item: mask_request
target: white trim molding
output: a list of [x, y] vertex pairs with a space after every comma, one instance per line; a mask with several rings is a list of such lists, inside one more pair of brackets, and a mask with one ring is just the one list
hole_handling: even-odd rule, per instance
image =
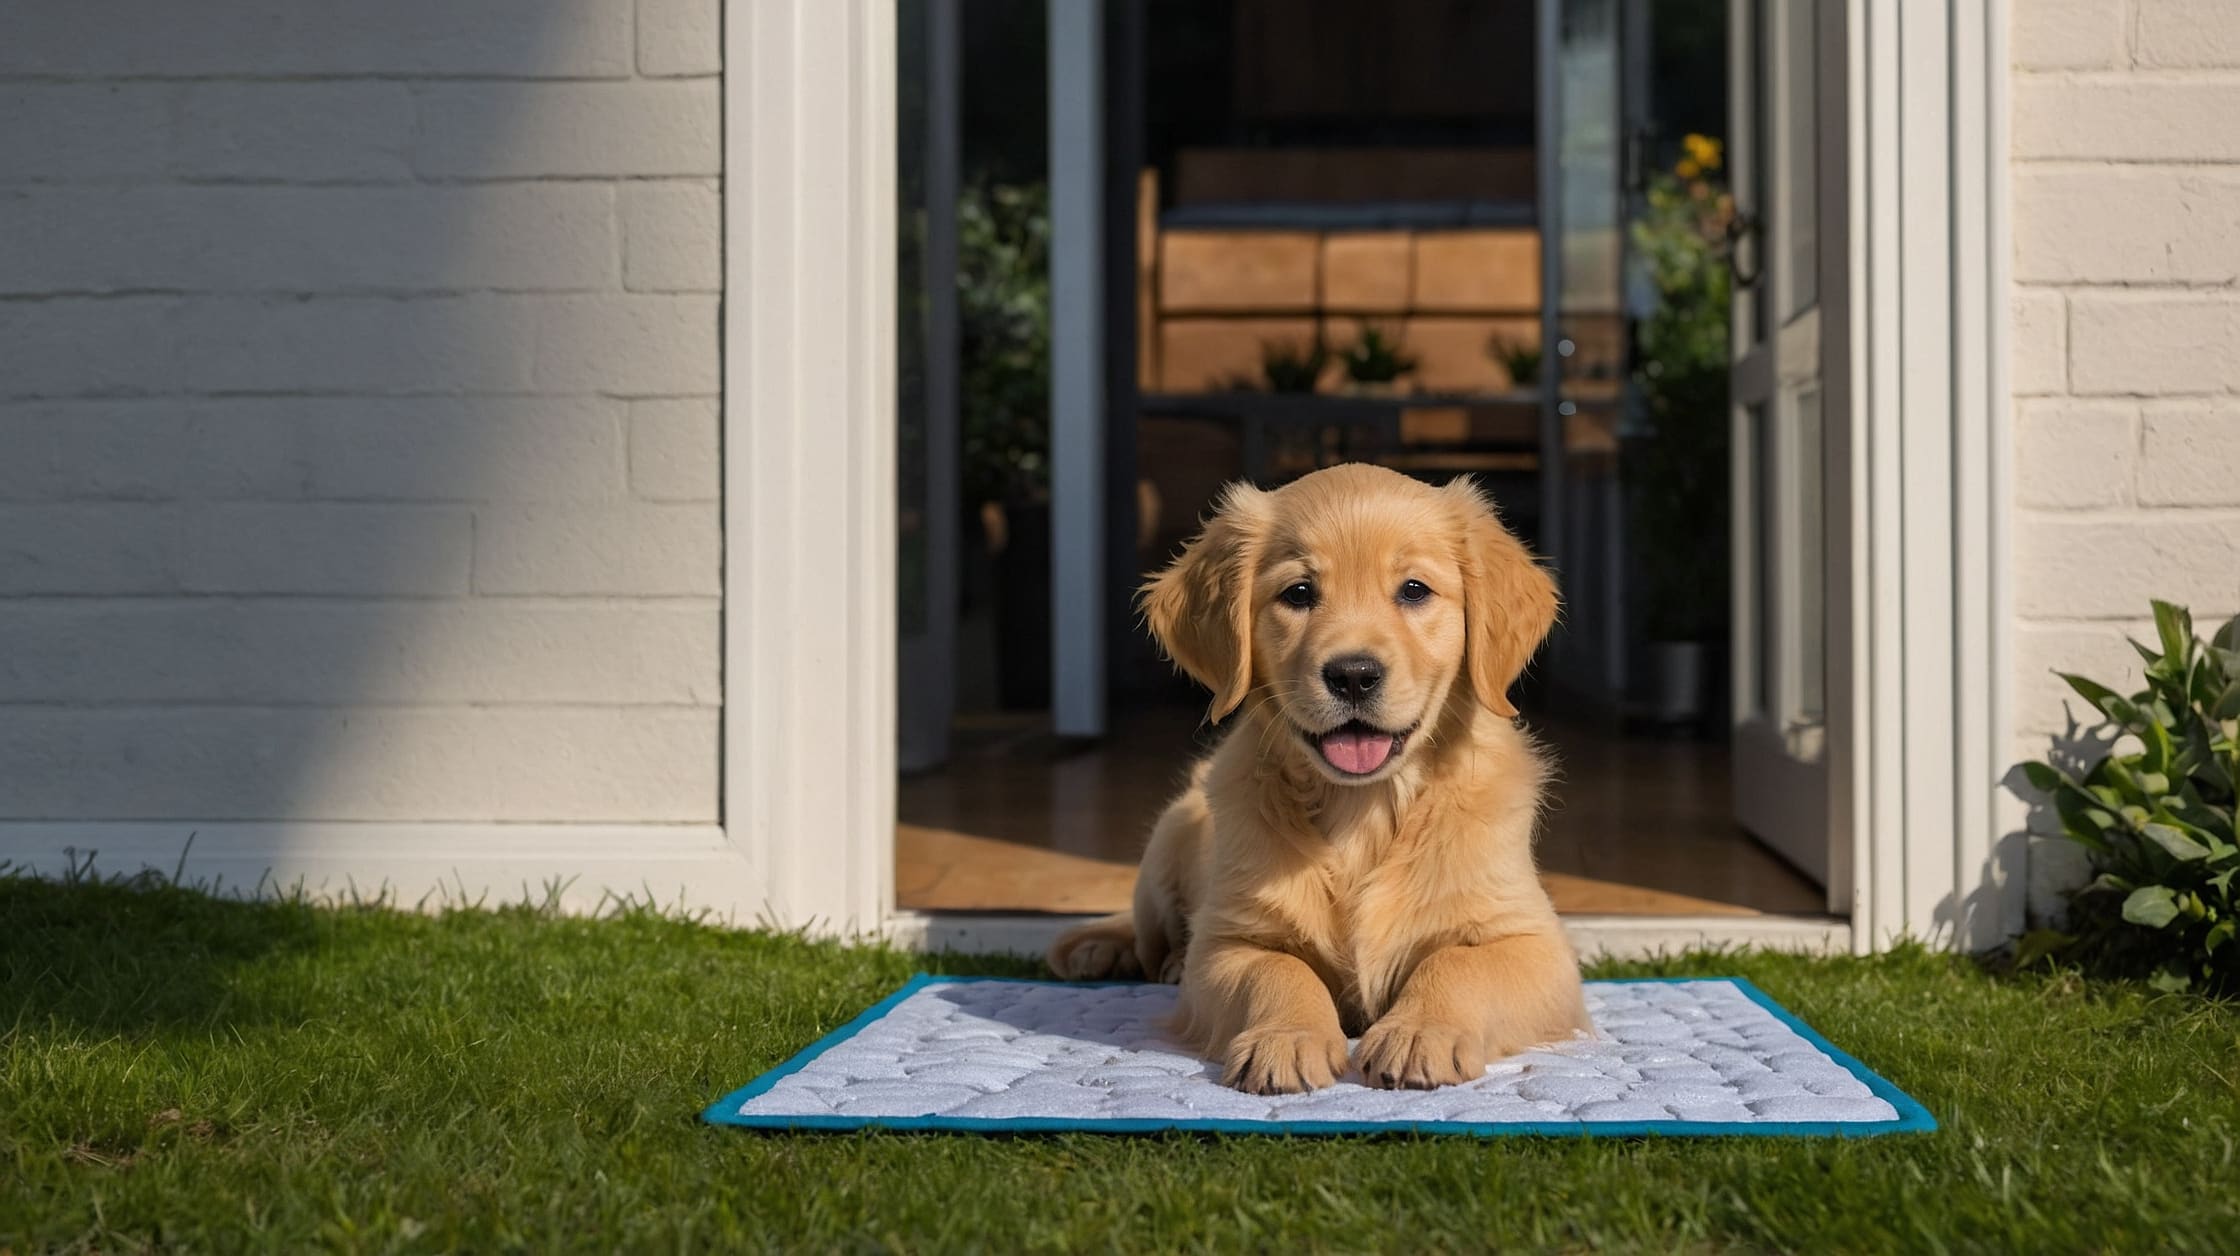
[[896, 262], [895, 16], [893, 0], [728, 0], [725, 6], [724, 655], [724, 824], [730, 843], [744, 858], [773, 921], [841, 934], [877, 930], [892, 904], [896, 763], [895, 318]]
[[1852, 850], [1854, 947], [1871, 951], [1905, 935], [1976, 950], [1994, 945], [2023, 927], [2025, 844], [2013, 805], [2000, 791], [2009, 749], [2008, 468], [2006, 118], [2009, 86], [2005, 0], [1926, 0], [1901, 6], [1848, 0], [1846, 19], [1850, 241], [1850, 438], [1840, 468], [1855, 506], [1840, 566], [1852, 578], [1832, 604], [1832, 665], [1847, 669], [1851, 702], [1842, 719], [1835, 825]]

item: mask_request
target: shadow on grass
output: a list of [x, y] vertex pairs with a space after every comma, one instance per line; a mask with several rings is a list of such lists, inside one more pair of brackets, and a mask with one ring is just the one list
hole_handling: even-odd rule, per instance
[[43, 879], [0, 869], [0, 1028], [56, 1022], [92, 1031], [130, 1035], [211, 1028], [297, 1016], [302, 1012], [239, 980], [243, 971], [281, 954], [311, 950], [320, 935], [316, 910], [307, 903], [268, 896], [250, 901], [211, 896], [150, 871], [134, 877], [101, 877], [81, 868], [63, 880]]

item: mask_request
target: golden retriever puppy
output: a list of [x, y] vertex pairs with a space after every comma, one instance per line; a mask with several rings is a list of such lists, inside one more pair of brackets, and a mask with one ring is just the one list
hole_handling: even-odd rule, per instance
[[1209, 716], [1237, 722], [1154, 826], [1130, 911], [1069, 930], [1047, 954], [1052, 970], [1069, 979], [1147, 975], [1182, 984], [1174, 1030], [1223, 1068], [1226, 1084], [1263, 1094], [1327, 1086], [1347, 1071], [1348, 1036], [1359, 1035], [1358, 1069], [1369, 1084], [1426, 1088], [1479, 1076], [1490, 1060], [1588, 1028], [1576, 958], [1535, 872], [1531, 848], [1547, 771], [1507, 694], [1557, 616], [1555, 585], [1467, 480], [1436, 489], [1387, 469], [1351, 464], [1322, 470], [1272, 492], [1234, 484], [1203, 531], [1143, 592], [1149, 627], [1176, 664], [1215, 694]]

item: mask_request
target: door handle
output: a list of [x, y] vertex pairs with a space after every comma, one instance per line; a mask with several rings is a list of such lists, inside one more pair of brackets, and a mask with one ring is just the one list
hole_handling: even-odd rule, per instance
[[[1728, 224], [1725, 233], [1729, 265], [1735, 284], [1742, 288], [1755, 287], [1762, 275], [1762, 259], [1757, 256], [1755, 245], [1763, 238], [1762, 221], [1754, 214], [1738, 211]], [[1746, 240], [1753, 244], [1752, 255], [1747, 267], [1743, 259], [1743, 245]]]

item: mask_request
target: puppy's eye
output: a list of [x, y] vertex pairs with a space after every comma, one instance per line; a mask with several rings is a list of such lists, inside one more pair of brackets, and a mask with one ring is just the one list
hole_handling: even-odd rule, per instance
[[1403, 604], [1417, 604], [1425, 601], [1432, 596], [1432, 590], [1421, 581], [1410, 579], [1401, 585], [1396, 598]]
[[1285, 604], [1296, 609], [1310, 609], [1316, 605], [1318, 599], [1315, 587], [1309, 582], [1302, 581], [1285, 588], [1279, 595], [1280, 600]]

